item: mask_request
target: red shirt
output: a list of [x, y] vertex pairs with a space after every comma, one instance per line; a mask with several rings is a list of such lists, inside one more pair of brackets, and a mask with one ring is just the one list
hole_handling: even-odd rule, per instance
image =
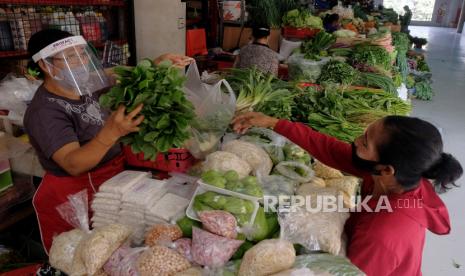
[[[380, 212], [353, 212], [345, 225], [345, 230], [348, 237], [347, 256], [352, 262], [369, 276], [381, 276], [386, 275], [405, 276], [421, 275], [421, 265], [426, 229], [436, 234], [442, 235], [450, 233], [450, 222], [448, 212], [445, 205], [436, 193], [431, 183], [423, 178], [418, 188], [399, 195], [389, 195], [388, 200], [394, 212], [388, 212], [384, 209]], [[372, 176], [365, 172], [357, 170], [352, 163], [352, 150], [351, 145], [320, 133], [301, 123], [294, 123], [280, 119], [274, 130], [306, 150], [316, 159], [329, 166], [363, 179], [362, 192], [362, 199], [371, 193], [374, 185]], [[370, 200], [367, 204], [374, 209], [378, 201]]]

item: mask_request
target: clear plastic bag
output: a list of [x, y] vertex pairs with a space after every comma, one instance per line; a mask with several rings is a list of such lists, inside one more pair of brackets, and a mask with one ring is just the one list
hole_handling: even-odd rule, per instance
[[305, 59], [303, 54], [298, 54], [294, 54], [289, 57], [288, 61], [289, 71], [289, 75], [290, 79], [295, 80], [300, 80], [315, 83], [321, 75], [321, 71], [323, 66], [331, 60], [324, 57], [320, 59], [322, 60], [317, 61]]
[[[342, 245], [341, 238], [344, 229], [344, 225], [349, 216], [349, 213], [336, 211], [332, 212], [314, 211], [308, 211], [306, 206], [290, 206], [289, 209], [280, 210], [279, 217], [279, 223], [281, 227], [281, 237], [293, 243], [300, 244], [310, 251], [324, 251], [335, 255], [339, 254]], [[312, 197], [312, 205], [314, 200]]]
[[278, 164], [275, 168], [276, 171], [280, 174], [288, 178], [297, 182], [302, 183], [308, 182], [312, 180], [314, 176], [314, 172], [313, 171], [310, 167], [303, 164], [299, 162], [289, 161], [283, 161]]
[[[217, 149], [219, 142], [229, 125], [234, 115], [236, 106], [236, 99], [235, 95], [227, 81], [222, 80], [212, 86], [202, 83], [197, 66], [194, 62], [187, 70], [187, 81], [185, 82], [184, 89], [186, 96], [193, 104], [195, 108], [196, 120], [190, 126], [192, 138], [186, 142], [186, 147], [196, 159], [202, 159], [207, 155]], [[222, 91], [224, 86], [227, 92]]]
[[255, 144], [244, 141], [238, 140], [233, 140], [223, 145], [222, 150], [228, 152], [235, 154], [250, 165], [255, 175], [259, 174], [263, 175], [267, 175], [270, 173], [273, 166], [273, 163], [266, 151], [259, 146]]
[[0, 109], [9, 110], [8, 119], [13, 121], [22, 122], [25, 112], [27, 108], [27, 103], [31, 101], [34, 95], [38, 88], [43, 82], [39, 80], [29, 80], [25, 78], [17, 78], [12, 74], [10, 74], [1, 81], [0, 86]]
[[316, 274], [314, 275], [321, 275], [344, 276], [364, 276], [365, 274], [363, 272], [350, 262], [350, 260], [344, 257], [340, 256], [336, 256], [329, 254], [311, 254], [309, 255], [303, 255], [297, 256], [294, 266], [294, 268], [308, 268]]
[[0, 132], [0, 160], [5, 160], [19, 157], [26, 153], [31, 147], [31, 145], [27, 143], [24, 142], [19, 138], [14, 137], [6, 133], [2, 132]]
[[260, 242], [247, 251], [244, 256], [241, 263], [238, 275], [241, 276], [261, 276], [270, 275], [277, 272], [291, 268], [293, 265], [296, 257], [296, 253], [292, 243], [281, 239], [270, 239], [268, 240], [264, 240]]
[[178, 272], [184, 271], [190, 268], [192, 266], [187, 259], [180, 254], [174, 250], [164, 246], [158, 246], [158, 245], [149, 248], [142, 253], [138, 259], [137, 264], [137, 268], [141, 276], [149, 276], [158, 275], [162, 276], [169, 275], [173, 275]]
[[273, 196], [290, 195], [294, 195], [296, 188], [297, 182], [293, 180], [283, 176], [279, 175], [269, 175], [267, 176], [258, 176], [258, 180], [263, 190], [265, 196]]
[[108, 260], [103, 266], [104, 272], [111, 276], [138, 276], [139, 274], [137, 270], [137, 258], [141, 255], [143, 251], [147, 250], [147, 247], [143, 247], [131, 248], [128, 243], [125, 243], [114, 252]]
[[259, 128], [253, 128], [248, 131], [246, 135], [242, 136], [240, 139], [260, 146], [268, 153], [271, 159], [275, 165], [280, 162], [285, 160], [285, 156], [283, 150], [283, 148], [286, 144], [288, 140], [284, 137], [269, 129]]
[[172, 244], [172, 248], [191, 262], [193, 262], [192, 251], [192, 240], [188, 238], [182, 238], [177, 240]]
[[211, 211], [202, 211], [197, 213], [202, 223], [203, 228], [208, 231], [217, 235], [232, 239], [235, 239], [237, 236], [237, 222], [235, 217], [231, 213], [219, 210], [215, 210]]
[[199, 264], [211, 268], [219, 268], [223, 267], [241, 245], [244, 241], [240, 240], [230, 239], [216, 235], [200, 229], [196, 227], [193, 227], [192, 252], [192, 256], [194, 261]]
[[163, 244], [170, 244], [171, 242], [181, 238], [183, 234], [181, 229], [178, 225], [174, 224], [170, 224], [166, 223], [167, 224], [157, 224], [151, 227], [151, 229], [146, 233], [145, 238], [145, 243], [147, 246], [151, 246]]

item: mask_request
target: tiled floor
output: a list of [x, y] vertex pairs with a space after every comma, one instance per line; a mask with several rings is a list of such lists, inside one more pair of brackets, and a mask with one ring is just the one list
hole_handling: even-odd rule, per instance
[[[446, 152], [453, 154], [465, 168], [465, 35], [457, 34], [454, 29], [431, 27], [411, 27], [411, 34], [415, 36], [426, 37], [429, 42], [426, 48], [427, 60], [432, 70], [434, 82], [433, 88], [437, 94], [431, 102], [414, 101], [414, 116], [423, 118], [435, 124], [442, 132]], [[445, 275], [443, 276], [465, 275], [465, 176], [457, 182], [463, 187], [453, 189], [441, 196], [448, 207], [452, 224], [451, 234], [444, 236], [438, 236], [428, 232], [425, 247], [423, 261], [423, 275], [428, 276]], [[453, 266], [454, 261], [462, 266], [458, 269]]]

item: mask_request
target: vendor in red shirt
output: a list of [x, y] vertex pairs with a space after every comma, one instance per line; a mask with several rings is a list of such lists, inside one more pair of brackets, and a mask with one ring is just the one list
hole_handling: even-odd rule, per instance
[[[67, 32], [55, 29], [46, 29], [38, 32], [31, 36], [28, 46], [28, 51], [32, 57], [29, 67], [38, 70], [44, 82], [38, 89], [27, 110], [24, 119], [24, 126], [32, 144], [46, 173], [33, 199], [33, 204], [37, 217], [44, 247], [48, 252], [54, 236], [73, 228], [58, 213], [55, 207], [67, 201], [68, 195], [87, 189], [89, 202], [102, 183], [120, 172], [124, 169], [124, 161], [118, 141], [120, 137], [139, 130], [138, 126], [145, 118], [139, 115], [142, 105], [128, 113], [122, 105], [111, 114], [99, 106], [99, 95], [109, 90], [112, 82], [108, 74], [112, 72], [104, 69], [83, 37], [73, 35]], [[172, 60], [175, 65], [183, 67], [192, 62], [191, 58], [170, 54], [159, 57], [155, 62], [159, 62], [164, 59]]]
[[438, 129], [431, 124], [417, 118], [397, 116], [389, 116], [375, 122], [368, 127], [363, 135], [358, 137], [351, 145], [320, 133], [301, 123], [295, 123], [266, 116], [260, 113], [247, 113], [237, 116], [233, 121], [235, 131], [243, 133], [253, 126], [271, 128], [306, 150], [315, 158], [327, 165], [363, 179], [362, 198], [371, 195], [368, 205], [374, 209], [380, 196], [387, 195], [392, 211], [383, 210], [379, 212], [354, 212], [346, 223], [345, 230], [348, 237], [347, 257], [369, 276], [381, 276], [385, 275], [400, 276], [422, 275], [421, 265], [426, 229], [436, 234], [443, 235], [450, 233], [450, 224], [448, 210], [436, 192], [448, 189], [464, 173], [461, 165], [452, 155], [443, 152], [443, 142]]

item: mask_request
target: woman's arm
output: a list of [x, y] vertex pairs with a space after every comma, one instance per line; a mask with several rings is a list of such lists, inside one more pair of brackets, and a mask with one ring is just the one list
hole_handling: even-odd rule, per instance
[[65, 145], [59, 149], [52, 155], [52, 159], [67, 172], [71, 175], [76, 176], [86, 172], [97, 166], [113, 145], [117, 142], [119, 138], [128, 134], [139, 130], [138, 125], [143, 121], [144, 117], [142, 116], [136, 117], [142, 109], [142, 104], [140, 106], [125, 116], [125, 108], [122, 106], [109, 117], [101, 131], [91, 140], [89, 142], [82, 146], [77, 142], [72, 142]]
[[233, 121], [234, 130], [242, 133], [246, 132], [248, 128], [255, 126], [269, 128], [273, 128], [275, 132], [279, 133], [307, 151], [316, 159], [329, 166], [356, 176], [362, 176], [363, 174], [352, 166], [352, 150], [350, 144], [345, 143], [334, 138], [320, 133], [301, 123], [295, 123], [285, 120], [281, 120], [264, 115], [260, 113], [251, 112], [237, 116]]

